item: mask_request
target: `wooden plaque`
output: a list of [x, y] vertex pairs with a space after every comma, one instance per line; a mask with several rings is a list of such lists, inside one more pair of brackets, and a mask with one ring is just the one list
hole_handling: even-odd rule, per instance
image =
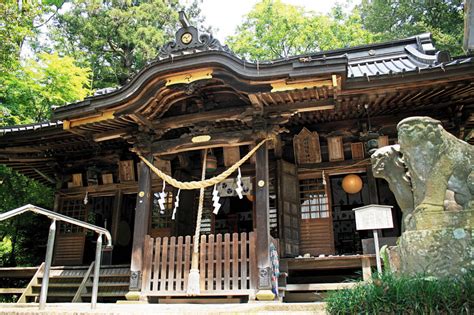
[[68, 187], [81, 187], [83, 186], [82, 175], [81, 173], [76, 173], [78, 174], [72, 174], [72, 184], [68, 185]]
[[113, 182], [113, 174], [109, 174], [111, 173], [107, 174], [102, 174], [102, 184], [112, 184]]
[[299, 134], [294, 136], [293, 143], [294, 147], [294, 151], [297, 164], [302, 164], [319, 163], [322, 161], [321, 157], [321, 153], [319, 137], [318, 133], [309, 131], [307, 128], [303, 128]]
[[344, 153], [342, 137], [341, 136], [337, 136], [335, 137], [329, 137], [327, 138], [328, 144], [329, 157], [329, 161], [343, 161], [344, 159]]
[[134, 164], [133, 160], [127, 160], [125, 161], [119, 161], [119, 176], [120, 182], [129, 181], [135, 181], [135, 177]]
[[351, 143], [351, 147], [352, 159], [355, 160], [359, 160], [364, 158], [364, 146], [362, 142], [358, 142], [356, 143]]
[[239, 146], [235, 146], [235, 147], [223, 147], [224, 164], [226, 167], [230, 167], [231, 166], [240, 160], [240, 151]]

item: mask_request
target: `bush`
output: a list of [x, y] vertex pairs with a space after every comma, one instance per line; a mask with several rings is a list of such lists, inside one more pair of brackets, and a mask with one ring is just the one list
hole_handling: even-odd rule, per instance
[[426, 277], [422, 275], [412, 276], [403, 276], [387, 273], [380, 276], [375, 275], [371, 283], [362, 283], [352, 289], [346, 289], [332, 293], [326, 300], [327, 304], [326, 309], [329, 314], [457, 314], [470, 314], [474, 309], [474, 271], [472, 270], [460, 278], [444, 278]]

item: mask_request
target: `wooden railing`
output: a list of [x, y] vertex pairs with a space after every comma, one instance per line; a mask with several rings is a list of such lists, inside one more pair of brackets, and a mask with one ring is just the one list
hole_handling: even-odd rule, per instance
[[[251, 233], [232, 234], [202, 235], [200, 241], [200, 263], [199, 261], [201, 295], [229, 295], [250, 294], [256, 287], [256, 273], [255, 234]], [[192, 244], [191, 236], [152, 238], [147, 235], [145, 239], [144, 250], [144, 259], [142, 289], [143, 294], [151, 296], [162, 296], [185, 295], [186, 291], [188, 274], [191, 266]]]

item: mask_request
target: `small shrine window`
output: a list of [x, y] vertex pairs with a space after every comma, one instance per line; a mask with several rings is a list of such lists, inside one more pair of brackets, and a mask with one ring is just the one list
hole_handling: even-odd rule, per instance
[[[73, 218], [83, 221], [87, 221], [87, 207], [84, 203], [84, 199], [63, 199], [61, 203], [61, 208], [60, 206], [59, 213], [60, 213]], [[59, 225], [59, 234], [68, 234], [83, 233], [84, 229], [81, 227], [73, 224], [61, 222]]]
[[300, 193], [301, 215], [301, 219], [306, 219], [329, 218], [329, 209], [328, 200], [322, 178], [313, 178], [311, 179], [306, 179], [300, 180]]

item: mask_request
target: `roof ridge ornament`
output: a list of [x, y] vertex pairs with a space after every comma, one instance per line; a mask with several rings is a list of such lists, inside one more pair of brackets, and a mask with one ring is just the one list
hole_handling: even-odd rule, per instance
[[226, 45], [222, 45], [219, 40], [215, 38], [210, 34], [201, 32], [195, 27], [191, 25], [184, 11], [179, 11], [179, 20], [182, 26], [175, 34], [175, 40], [169, 42], [163, 46], [161, 48], [158, 55], [159, 58], [168, 58], [175, 55], [183, 55], [187, 51], [195, 52], [199, 50], [212, 50], [223, 51], [231, 53], [230, 49]]

